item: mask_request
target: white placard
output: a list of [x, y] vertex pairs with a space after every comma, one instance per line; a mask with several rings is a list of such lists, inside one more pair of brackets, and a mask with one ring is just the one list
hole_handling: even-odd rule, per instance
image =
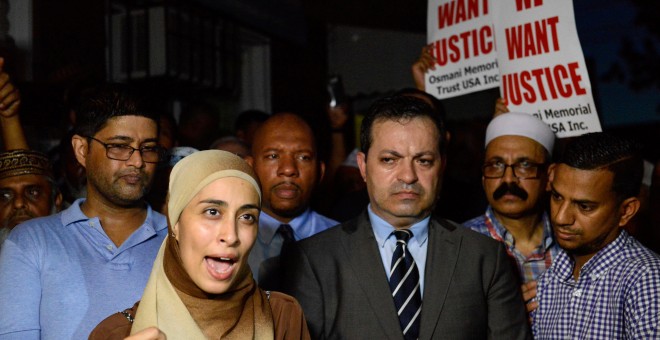
[[427, 39], [431, 53], [436, 61], [435, 70], [430, 70], [426, 75], [426, 91], [440, 99], [448, 98], [496, 87], [500, 86], [497, 56], [495, 49], [495, 38], [488, 0], [428, 0]]
[[500, 91], [507, 104], [510, 111], [523, 112], [533, 114], [551, 126], [558, 137], [566, 137], [601, 131], [601, 126], [596, 112], [585, 61], [577, 34], [572, 0], [491, 0], [490, 5], [496, 40], [500, 74]]

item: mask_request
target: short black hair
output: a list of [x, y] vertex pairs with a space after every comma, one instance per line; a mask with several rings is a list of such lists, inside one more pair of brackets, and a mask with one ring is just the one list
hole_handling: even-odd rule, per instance
[[237, 131], [247, 129], [250, 124], [254, 122], [257, 123], [262, 123], [267, 120], [271, 116], [267, 113], [259, 110], [247, 110], [240, 113], [236, 119], [234, 125], [234, 131]]
[[76, 112], [75, 133], [81, 136], [93, 136], [99, 131], [104, 128], [108, 120], [115, 117], [124, 116], [139, 116], [148, 118], [154, 121], [158, 127], [159, 121], [159, 115], [148, 100], [140, 95], [134, 90], [123, 84], [112, 83], [98, 86], [84, 95]]
[[395, 94], [380, 99], [373, 103], [369, 110], [362, 121], [360, 133], [361, 152], [367, 154], [372, 142], [372, 128], [375, 121], [379, 120], [404, 121], [419, 117], [427, 117], [432, 120], [438, 132], [439, 137], [438, 144], [441, 154], [444, 154], [446, 142], [446, 137], [443, 118], [434, 108], [425, 101], [416, 97], [406, 94]]
[[[429, 103], [431, 107], [440, 118], [442, 125], [440, 131], [442, 135], [446, 135], [447, 127], [445, 126], [446, 118], [446, 112], [444, 106], [440, 100], [436, 97], [427, 92], [418, 89], [413, 87], [407, 87], [399, 90], [394, 93], [396, 95], [406, 95], [425, 99]], [[447, 143], [443, 143], [441, 146], [441, 153], [445, 154]]]
[[635, 140], [603, 132], [585, 134], [575, 138], [569, 142], [560, 158], [559, 162], [580, 170], [598, 170], [602, 169], [611, 171], [614, 175], [612, 190], [622, 202], [626, 198], [638, 196], [640, 190], [643, 174], [642, 145]]
[[431, 104], [431, 106], [436, 112], [444, 121], [446, 118], [446, 113], [444, 106], [440, 100], [436, 97], [427, 92], [411, 87], [408, 87], [397, 90], [393, 95], [406, 95], [422, 97], [428, 100]]

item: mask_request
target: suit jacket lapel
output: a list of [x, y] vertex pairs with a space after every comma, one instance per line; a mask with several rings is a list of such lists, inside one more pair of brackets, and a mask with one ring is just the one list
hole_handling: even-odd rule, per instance
[[427, 256], [425, 272], [424, 293], [422, 303], [422, 307], [420, 331], [420, 339], [429, 339], [434, 338], [434, 333], [449, 290], [449, 286], [452, 279], [458, 258], [458, 253], [460, 249], [461, 237], [458, 237], [450, 231], [456, 228], [456, 226], [446, 221], [441, 222], [433, 218], [429, 224]]
[[345, 227], [344, 241], [345, 252], [348, 256], [348, 262], [355, 275], [358, 284], [362, 289], [373, 312], [376, 316], [383, 331], [392, 339], [401, 339], [402, 335], [387, 278], [373, 232], [366, 211], [358, 219], [356, 224]]

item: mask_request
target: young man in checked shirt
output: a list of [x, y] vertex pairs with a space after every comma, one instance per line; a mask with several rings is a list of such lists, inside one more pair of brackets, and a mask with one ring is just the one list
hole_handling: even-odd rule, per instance
[[622, 228], [637, 212], [640, 204], [638, 196], [643, 171], [639, 148], [631, 141], [603, 133], [593, 133], [578, 137], [568, 145], [560, 162], [550, 167], [551, 194], [551, 220], [555, 237], [562, 249], [549, 269], [539, 278], [537, 289], [538, 308], [531, 313], [535, 339], [660, 339], [660, 257], [640, 244]]

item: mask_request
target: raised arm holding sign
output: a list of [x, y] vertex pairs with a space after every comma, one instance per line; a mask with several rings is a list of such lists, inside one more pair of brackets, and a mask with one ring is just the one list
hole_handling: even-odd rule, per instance
[[[524, 0], [506, 1], [472, 0], [429, 0], [427, 28], [429, 44], [426, 48], [433, 66], [423, 55], [413, 68], [417, 85], [440, 99], [458, 96], [499, 86], [503, 99], [511, 110], [530, 113], [547, 123], [559, 137], [575, 136], [589, 132], [601, 131], [584, 58], [577, 35], [572, 0]], [[420, 71], [426, 72], [424, 87], [418, 79]]]

